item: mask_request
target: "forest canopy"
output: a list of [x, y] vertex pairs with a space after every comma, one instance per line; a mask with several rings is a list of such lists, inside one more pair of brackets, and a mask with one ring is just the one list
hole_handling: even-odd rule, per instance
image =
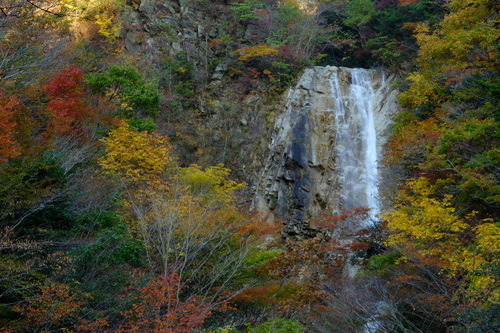
[[[358, 332], [383, 317], [383, 332], [497, 332], [500, 324], [498, 317], [500, 300], [500, 146], [500, 6], [493, 0], [164, 0], [3, 0], [0, 6], [0, 331], [14, 332]], [[395, 189], [387, 188], [386, 206], [374, 227], [348, 233], [343, 226], [369, 218], [364, 206], [333, 216], [326, 211], [313, 219], [319, 230], [314, 236], [292, 237], [283, 233], [283, 223], [249, 212], [252, 192], [284, 94], [306, 67], [327, 65], [381, 69], [397, 76], [399, 110], [382, 164], [395, 175]], [[348, 265], [359, 267], [356, 277], [346, 281], [343, 271]]]

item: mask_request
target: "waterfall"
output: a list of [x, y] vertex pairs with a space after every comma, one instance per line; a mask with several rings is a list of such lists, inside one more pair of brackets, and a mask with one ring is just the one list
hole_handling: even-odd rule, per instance
[[289, 90], [271, 133], [269, 151], [265, 159], [260, 156], [256, 157], [261, 166], [255, 181], [255, 196], [251, 207], [270, 219], [278, 218], [284, 221], [283, 235], [300, 235], [312, 238], [318, 232], [314, 222], [317, 217], [326, 214], [338, 215], [347, 210], [359, 207], [370, 208], [369, 217], [364, 223], [365, 228], [381, 211], [378, 184], [384, 175], [378, 171], [377, 162], [391, 133], [392, 118], [397, 111], [397, 91], [391, 87], [395, 75], [386, 76], [380, 71], [327, 66], [306, 69], [297, 84]]
[[[301, 238], [315, 237], [322, 229], [321, 216], [340, 215], [347, 210], [361, 207], [370, 208], [369, 217], [360, 226], [356, 219], [349, 219], [331, 235], [337, 245], [346, 245], [355, 240], [350, 235], [361, 227], [369, 227], [377, 218], [383, 206], [380, 202], [378, 184], [387, 182], [387, 175], [383, 172], [379, 173], [377, 160], [383, 153], [386, 144], [391, 134], [392, 119], [397, 111], [397, 92], [392, 86], [396, 76], [373, 70], [328, 66], [307, 68], [297, 84], [289, 90], [281, 107], [283, 111], [277, 116], [270, 138], [269, 151], [265, 160], [260, 156], [256, 159], [262, 163], [255, 181], [255, 197], [251, 207], [261, 213], [266, 220], [281, 219], [284, 225], [283, 233], [284, 237], [297, 236]], [[359, 328], [358, 333], [372, 333], [384, 330], [384, 317], [390, 310], [390, 305], [382, 301], [376, 301], [365, 308], [374, 310], [364, 314], [366, 318]], [[357, 267], [348, 260], [342, 269], [342, 277], [355, 277]]]
[[372, 222], [380, 212], [380, 206], [378, 198], [377, 139], [373, 110], [373, 103], [375, 95], [370, 78], [370, 71], [357, 69], [351, 72], [351, 83], [347, 93], [343, 93], [339, 82], [338, 73], [332, 73], [329, 82], [331, 90], [331, 95], [334, 101], [335, 128], [336, 132], [335, 139], [335, 148], [338, 160], [339, 180], [341, 188], [341, 197], [343, 209], [347, 210], [359, 207], [370, 208], [369, 215]]
[[[338, 162], [338, 177], [341, 189], [341, 201], [344, 210], [362, 207], [369, 209], [369, 218], [363, 222], [365, 227], [375, 222], [380, 211], [378, 184], [377, 146], [377, 136], [374, 118], [374, 106], [375, 94], [371, 80], [370, 70], [353, 69], [351, 73], [351, 82], [345, 93], [342, 91], [337, 73], [333, 73], [329, 80], [332, 98], [334, 102], [335, 130], [335, 149]], [[375, 315], [360, 328], [360, 333], [371, 333], [383, 331], [383, 321]], [[354, 276], [357, 269], [347, 263], [344, 268], [348, 275]], [[382, 87], [385, 82], [384, 74], [382, 76]]]

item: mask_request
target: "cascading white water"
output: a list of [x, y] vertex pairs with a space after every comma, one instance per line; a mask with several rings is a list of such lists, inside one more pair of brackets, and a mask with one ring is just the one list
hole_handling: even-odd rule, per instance
[[[372, 103], [374, 97], [374, 93], [370, 79], [370, 71], [361, 69], [351, 71], [351, 82], [349, 90], [346, 94], [342, 92], [337, 73], [333, 73], [330, 78], [331, 95], [334, 100], [335, 127], [336, 131], [335, 144], [339, 170], [339, 181], [341, 185], [341, 195], [344, 210], [362, 207], [370, 209], [369, 214], [372, 222], [380, 212], [380, 206], [378, 196], [377, 142]], [[370, 221], [364, 222], [367, 226]]]
[[276, 119], [268, 155], [256, 180], [255, 195], [251, 208], [271, 218], [278, 218], [286, 221], [283, 233], [287, 235], [301, 235], [314, 236], [317, 232], [316, 217], [326, 214], [341, 214], [345, 210], [361, 207], [370, 208], [370, 217], [362, 224], [345, 222], [351, 231], [370, 226], [372, 220], [376, 221], [382, 205], [379, 201], [377, 183], [385, 181], [384, 174], [377, 169], [377, 159], [382, 153], [391, 133], [392, 118], [397, 111], [397, 91], [390, 86], [395, 78], [392, 74], [387, 77], [380, 71], [327, 66], [306, 69], [297, 84], [289, 90], [284, 110]]
[[[268, 219], [279, 218], [285, 221], [284, 236], [316, 237], [321, 225], [315, 225], [314, 219], [325, 214], [341, 214], [343, 210], [365, 207], [370, 209], [370, 217], [362, 225], [346, 219], [345, 228], [331, 234], [339, 244], [346, 245], [356, 240], [348, 235], [362, 227], [369, 227], [372, 221], [376, 221], [382, 205], [379, 201], [378, 192], [379, 173], [377, 167], [377, 157], [381, 155], [391, 133], [392, 117], [397, 111], [397, 91], [390, 87], [395, 77], [391, 75], [386, 78], [382, 72], [369, 70], [327, 66], [306, 69], [296, 86], [291, 88], [288, 94], [284, 111], [276, 120], [268, 156], [256, 181], [253, 208], [260, 212]], [[359, 328], [358, 333], [372, 333], [384, 331], [385, 317], [391, 309], [390, 305], [376, 301], [368, 305], [365, 321]], [[343, 270], [344, 278], [352, 278], [356, 275], [357, 266], [348, 261]]]

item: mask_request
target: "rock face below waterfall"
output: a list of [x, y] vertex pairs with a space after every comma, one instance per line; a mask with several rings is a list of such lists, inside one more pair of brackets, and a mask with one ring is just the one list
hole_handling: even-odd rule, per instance
[[377, 155], [379, 159], [390, 134], [393, 115], [397, 112], [396, 91], [389, 87], [393, 77], [384, 78], [384, 74], [378, 71], [332, 67], [328, 66], [307, 69], [295, 87], [289, 90], [287, 99], [286, 108], [276, 121], [268, 157], [259, 175], [259, 179], [255, 187], [254, 209], [265, 214], [270, 218], [278, 218], [283, 220], [285, 224], [284, 235], [301, 235], [307, 237], [315, 234], [314, 224], [312, 226], [310, 220], [323, 212], [330, 214], [339, 214], [343, 208], [343, 201], [341, 197], [342, 183], [339, 179], [339, 168], [336, 139], [335, 109], [339, 107], [332, 95], [331, 79], [334, 75], [343, 94], [347, 94], [351, 83], [353, 71], [365, 71], [369, 76], [373, 93], [371, 101], [377, 141]]

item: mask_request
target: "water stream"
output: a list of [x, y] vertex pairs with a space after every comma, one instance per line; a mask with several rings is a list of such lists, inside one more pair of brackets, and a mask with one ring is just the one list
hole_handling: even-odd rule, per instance
[[[361, 207], [369, 209], [369, 218], [362, 222], [346, 220], [346, 232], [340, 231], [335, 235], [340, 243], [345, 245], [355, 240], [348, 235], [362, 228], [366, 228], [377, 222], [383, 205], [379, 196], [379, 183], [387, 182], [387, 175], [378, 169], [378, 161], [389, 138], [393, 115], [397, 112], [397, 93], [391, 86], [395, 76], [386, 77], [382, 72], [372, 70], [327, 66], [306, 69], [298, 83], [289, 90], [283, 112], [276, 119], [268, 155], [256, 182], [253, 208], [262, 213], [268, 219], [278, 218], [284, 220], [283, 236], [315, 237], [319, 229], [315, 219], [323, 214], [340, 215], [345, 211]], [[365, 322], [360, 325], [358, 333], [384, 332], [384, 317], [390, 306], [375, 299], [371, 304], [366, 304]], [[342, 272], [344, 278], [355, 277], [357, 265], [346, 264]]]
[[336, 130], [335, 147], [338, 160], [339, 180], [341, 187], [340, 195], [344, 211], [359, 207], [369, 208], [370, 219], [365, 222], [365, 226], [372, 222], [380, 212], [380, 204], [378, 198], [377, 139], [375, 127], [373, 109], [374, 92], [370, 78], [369, 70], [356, 69], [351, 72], [351, 83], [346, 93], [342, 91], [337, 72], [333, 73], [329, 80], [331, 91], [331, 95], [334, 101], [335, 128]]
[[377, 221], [382, 206], [378, 185], [387, 180], [383, 171], [378, 169], [378, 161], [389, 138], [393, 115], [397, 110], [397, 92], [390, 86], [395, 78], [392, 74], [386, 78], [382, 72], [373, 70], [329, 66], [306, 69], [297, 84], [289, 90], [283, 112], [276, 119], [268, 154], [262, 164], [255, 186], [255, 195], [252, 208], [271, 219], [277, 218], [285, 221], [284, 234], [313, 237], [318, 230], [314, 220], [323, 214], [341, 215], [347, 210], [361, 207], [370, 208], [369, 218], [362, 225], [356, 224], [351, 231], [361, 227], [369, 227], [373, 221]]

